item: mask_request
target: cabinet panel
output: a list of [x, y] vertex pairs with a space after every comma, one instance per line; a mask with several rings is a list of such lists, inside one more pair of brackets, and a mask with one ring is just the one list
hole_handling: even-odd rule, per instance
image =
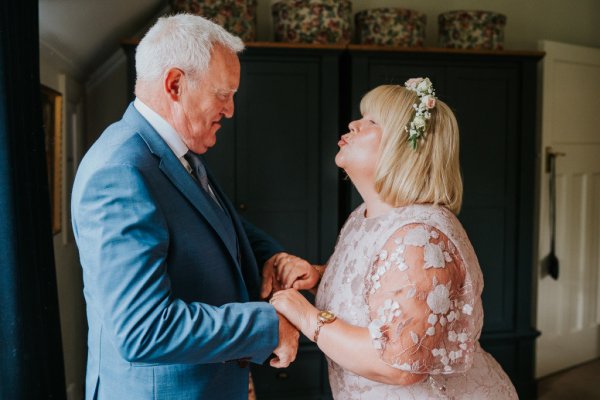
[[231, 119], [223, 119], [221, 128], [217, 133], [217, 143], [202, 156], [208, 169], [231, 200], [235, 199], [235, 195], [236, 191], [235, 186], [235, 153], [235, 120]]
[[481, 345], [483, 349], [491, 354], [503, 367], [503, 368], [508, 375], [513, 377], [517, 375], [518, 370], [518, 346], [515, 346], [514, 342], [506, 340], [487, 341], [483, 339], [481, 341]]
[[288, 251], [313, 260], [318, 259], [318, 242], [313, 239], [318, 237], [319, 177], [318, 149], [319, 129], [318, 123], [319, 109], [319, 66], [316, 61], [298, 62], [275, 62], [248, 61], [243, 64], [242, 77], [243, 86], [238, 96], [237, 128], [236, 202], [244, 205], [243, 215], [281, 241]]
[[482, 294], [482, 299], [485, 316], [483, 331], [506, 331], [514, 328], [514, 289], [513, 273], [505, 268], [507, 263], [506, 258], [507, 248], [512, 245], [504, 241], [504, 227], [507, 222], [504, 208], [499, 207], [464, 207], [461, 212], [459, 218], [464, 227], [475, 250], [484, 276], [484, 290]]
[[448, 103], [455, 113], [460, 130], [461, 152], [460, 156], [464, 187], [463, 209], [459, 216], [473, 244], [483, 273], [485, 286], [482, 297], [485, 314], [484, 332], [510, 331], [515, 328], [515, 300], [516, 236], [517, 180], [516, 167], [519, 155], [517, 115], [519, 102], [517, 91], [518, 78], [516, 68], [509, 65], [504, 69], [484, 64], [478, 67], [450, 66], [447, 73]]
[[517, 119], [519, 99], [516, 87], [518, 82], [516, 69], [509, 66], [500, 69], [492, 64], [482, 64], [475, 67], [449, 66], [447, 71], [448, 103], [455, 113], [459, 124], [461, 147], [461, 171], [463, 175], [464, 190], [463, 209], [459, 216], [473, 244], [483, 273], [485, 286], [482, 296], [485, 315], [484, 331], [508, 331], [515, 328], [515, 297], [516, 239], [517, 235], [515, 217], [518, 198], [516, 189], [519, 148], [517, 140], [518, 132]]
[[304, 399], [318, 397], [321, 393], [321, 381], [323, 370], [322, 355], [318, 349], [311, 351], [299, 351], [297, 358], [288, 368], [280, 369], [275, 369], [269, 366], [252, 365], [252, 373], [255, 383], [255, 387], [258, 399], [272, 399], [293, 398], [297, 396]]
[[448, 103], [455, 113], [460, 128], [461, 152], [461, 167], [465, 186], [464, 205], [499, 205], [515, 207], [515, 176], [518, 151], [516, 140], [518, 130], [516, 117], [519, 104], [519, 99], [516, 90], [516, 71], [509, 69], [498, 69], [488, 64], [487, 68], [448, 67], [448, 97], [441, 99]]

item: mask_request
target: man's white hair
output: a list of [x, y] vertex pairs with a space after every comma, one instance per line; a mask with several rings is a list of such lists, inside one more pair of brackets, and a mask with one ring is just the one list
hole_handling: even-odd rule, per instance
[[160, 18], [145, 35], [138, 45], [136, 51], [136, 72], [138, 81], [151, 81], [160, 80], [168, 69], [176, 67], [191, 75], [196, 79], [207, 69], [210, 61], [213, 45], [218, 44], [235, 53], [239, 53], [245, 48], [241, 39], [231, 34], [220, 26], [200, 16], [184, 13]]

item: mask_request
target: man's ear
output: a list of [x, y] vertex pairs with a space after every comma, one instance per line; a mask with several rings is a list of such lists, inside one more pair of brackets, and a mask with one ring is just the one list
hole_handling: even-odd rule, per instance
[[172, 68], [167, 71], [164, 81], [164, 90], [168, 97], [173, 101], [179, 101], [182, 91], [183, 82], [185, 78], [184, 73], [181, 69], [177, 68]]

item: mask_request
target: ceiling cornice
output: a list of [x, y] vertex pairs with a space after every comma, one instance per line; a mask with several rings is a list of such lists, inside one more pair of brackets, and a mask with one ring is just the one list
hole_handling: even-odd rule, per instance
[[40, 38], [39, 43], [40, 59], [51, 61], [54, 66], [63, 72], [67, 73], [73, 77], [76, 81], [82, 81], [85, 79], [85, 75], [82, 69], [76, 63], [72, 57], [66, 55], [64, 50], [59, 49], [60, 46], [55, 45], [47, 40]]

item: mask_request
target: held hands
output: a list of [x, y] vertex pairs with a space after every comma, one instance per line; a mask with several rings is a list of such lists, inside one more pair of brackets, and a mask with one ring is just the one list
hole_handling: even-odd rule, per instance
[[299, 329], [307, 336], [314, 332], [316, 322], [315, 318], [317, 311], [296, 289], [313, 289], [320, 280], [320, 274], [317, 269], [305, 260], [287, 253], [282, 252], [274, 255], [264, 264], [262, 273], [263, 279], [260, 296], [264, 299], [271, 297], [270, 302], [275, 308], [278, 313], [279, 321], [279, 344], [274, 351], [275, 357], [270, 362], [271, 367], [284, 368], [294, 361], [298, 349]]
[[318, 311], [304, 296], [294, 289], [287, 289], [275, 292], [269, 302], [273, 305], [277, 312], [283, 316], [306, 336], [310, 338], [314, 332], [316, 325], [316, 317]]
[[278, 345], [273, 352], [276, 356], [270, 360], [270, 366], [277, 368], [284, 368], [289, 366], [289, 364], [295, 360], [298, 348], [299, 332], [284, 316], [278, 313], [279, 321], [279, 340]]
[[304, 259], [282, 252], [274, 255], [266, 262], [263, 268], [263, 281], [261, 291], [261, 298], [266, 299], [272, 293], [282, 289], [293, 288], [299, 290], [309, 290], [315, 288], [319, 281], [321, 276], [317, 268]]
[[284, 289], [293, 288], [299, 290], [308, 290], [314, 288], [318, 283], [320, 279], [320, 275], [316, 268], [307, 261], [301, 258], [285, 253], [279, 253], [279, 254], [274, 263], [277, 272], [276, 275], [277, 279]]

